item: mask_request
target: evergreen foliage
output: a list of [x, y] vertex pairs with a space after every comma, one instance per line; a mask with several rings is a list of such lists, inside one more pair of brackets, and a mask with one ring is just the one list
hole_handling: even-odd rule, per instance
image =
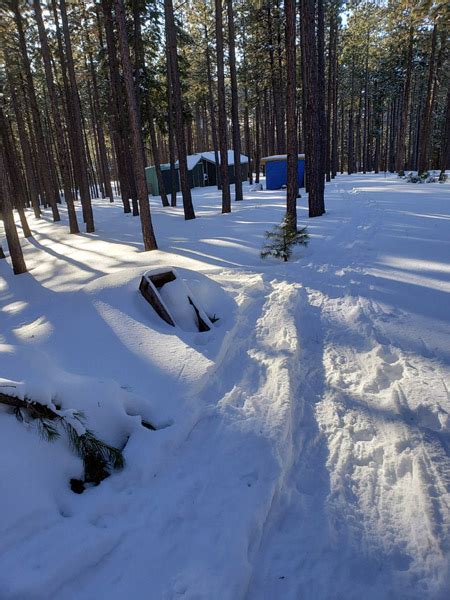
[[17, 419], [21, 422], [26, 418], [36, 421], [39, 433], [46, 441], [53, 442], [61, 436], [60, 427], [65, 433], [72, 449], [83, 461], [85, 474], [84, 482], [97, 484], [110, 475], [111, 470], [124, 468], [124, 460], [121, 450], [111, 446], [98, 438], [91, 430], [85, 427], [86, 416], [80, 411], [68, 411], [60, 412], [56, 407], [55, 409], [28, 398], [22, 399], [0, 393], [0, 403], [11, 406]]
[[267, 241], [260, 254], [263, 259], [269, 256], [282, 259], [286, 262], [291, 257], [294, 246], [300, 245], [307, 246], [309, 238], [306, 227], [300, 229], [292, 228], [286, 217], [281, 224], [276, 226], [272, 231], [267, 231], [266, 234]]

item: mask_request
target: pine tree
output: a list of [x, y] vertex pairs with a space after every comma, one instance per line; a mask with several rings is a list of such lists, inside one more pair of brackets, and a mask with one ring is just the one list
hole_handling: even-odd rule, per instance
[[289, 221], [287, 216], [280, 225], [278, 225], [271, 231], [266, 232], [267, 242], [261, 251], [261, 258], [272, 256], [276, 258], [281, 258], [286, 263], [291, 256], [294, 246], [300, 245], [307, 246], [309, 239], [306, 226], [298, 230]]

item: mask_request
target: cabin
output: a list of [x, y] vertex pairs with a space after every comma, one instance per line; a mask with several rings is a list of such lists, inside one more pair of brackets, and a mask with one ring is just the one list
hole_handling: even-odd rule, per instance
[[[154, 196], [159, 196], [159, 186], [155, 166], [150, 166], [145, 169], [147, 186], [149, 193]], [[161, 173], [167, 195], [170, 194], [172, 189], [172, 175], [169, 163], [160, 164]], [[178, 171], [178, 167], [176, 167], [173, 179], [175, 184], [175, 188], [178, 193], [180, 190], [180, 185]]]
[[[204, 171], [207, 175], [207, 179], [205, 185], [217, 185], [217, 166], [220, 165], [220, 152], [218, 156], [218, 165], [216, 165], [215, 154], [213, 151], [209, 151], [201, 153], [204, 165]], [[234, 184], [236, 180], [235, 176], [234, 161], [234, 153], [232, 150], [228, 150], [227, 163], [228, 161], [228, 173], [230, 184]], [[247, 156], [240, 154], [240, 175], [241, 181], [246, 181], [248, 174], [248, 166], [249, 160]]]
[[[217, 185], [217, 168], [214, 151], [209, 151], [187, 156], [187, 160], [189, 184], [191, 188]], [[151, 195], [159, 196], [159, 187], [156, 174], [156, 170], [154, 166], [150, 166], [146, 168], [146, 178], [148, 190]], [[170, 194], [172, 187], [172, 174], [169, 163], [161, 164], [161, 171], [165, 187], [166, 193]], [[228, 150], [228, 170], [230, 183], [235, 183], [234, 154], [232, 150]], [[241, 154], [241, 166], [240, 173], [241, 181], [245, 181], [248, 173], [248, 157]], [[179, 168], [178, 160], [175, 164], [174, 180], [176, 192], [180, 191]], [[220, 153], [219, 155], [219, 166], [220, 164]]]
[[[266, 185], [266, 190], [277, 190], [287, 185], [287, 154], [268, 156], [261, 159], [261, 164], [265, 165]], [[298, 184], [299, 188], [304, 186], [304, 174], [305, 154], [298, 154], [298, 169], [297, 174]]]

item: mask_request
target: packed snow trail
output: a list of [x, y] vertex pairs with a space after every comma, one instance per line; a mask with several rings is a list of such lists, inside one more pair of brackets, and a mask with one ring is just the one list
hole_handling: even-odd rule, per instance
[[[249, 576], [249, 558], [259, 539], [267, 513], [290, 459], [292, 410], [292, 379], [298, 368], [297, 338], [293, 315], [297, 302], [298, 286], [274, 280], [266, 283], [259, 274], [243, 280], [237, 300], [240, 309], [238, 320], [224, 344], [217, 366], [208, 374], [196, 395], [205, 407], [176, 451], [158, 474], [146, 467], [145, 458], [106, 484], [99, 503], [82, 509], [82, 523], [71, 546], [61, 551], [71, 530], [70, 516], [42, 532], [37, 531], [29, 542], [24, 541], [19, 555], [2, 556], [4, 574], [13, 572], [18, 561], [27, 576], [2, 585], [7, 598], [41, 598], [45, 588], [48, 597], [69, 598], [91, 597], [92, 590], [106, 598], [139, 597], [150, 580], [158, 598], [172, 598], [179, 594], [201, 598], [219, 597], [231, 600], [241, 595]], [[236, 563], [247, 567], [236, 574]], [[178, 544], [178, 539], [184, 539], [189, 545]], [[52, 565], [50, 569], [42, 569], [43, 564]], [[122, 564], [119, 575], [117, 564]]]
[[[449, 186], [413, 186], [393, 177], [366, 175], [339, 178], [327, 187], [327, 215], [307, 222], [312, 239], [308, 250], [300, 249], [289, 264], [259, 260], [263, 232], [282, 219], [285, 199], [277, 192], [251, 193], [230, 215], [220, 215], [220, 194], [210, 188], [193, 194], [199, 219], [185, 224], [180, 209], [167, 211], [154, 204], [155, 222], [168, 252], [139, 253], [139, 224], [105, 201], [97, 204], [99, 232], [94, 236], [69, 236], [59, 224], [31, 220], [36, 238], [24, 247], [32, 273], [16, 278], [0, 263], [0, 377], [24, 381], [33, 392], [64, 398], [72, 407], [82, 400], [98, 431], [117, 444], [127, 432], [126, 469], [76, 497], [66, 483], [80, 465], [61, 441], [53, 446], [40, 441], [35, 432], [6, 415], [0, 420], [0, 455], [10, 458], [1, 464], [0, 476], [10, 483], [0, 499], [0, 600], [90, 600], [95, 598], [216, 599], [383, 599], [447, 598], [449, 587], [450, 401], [448, 391], [450, 356]], [[167, 328], [150, 311], [136, 292], [140, 274], [149, 267], [173, 264], [220, 314], [219, 327], [206, 336]], [[139, 414], [161, 427], [154, 433], [141, 427]], [[302, 218], [306, 213], [303, 200], [298, 210]]]
[[[449, 565], [450, 537], [450, 400], [446, 384], [449, 380], [448, 363], [442, 363], [440, 351], [433, 353], [421, 340], [422, 353], [404, 346], [395, 334], [412, 317], [373, 300], [370, 286], [365, 283], [368, 262], [358, 254], [354, 261], [345, 261], [349, 240], [344, 233], [333, 249], [333, 262], [322, 267], [327, 276], [326, 293], [309, 287], [310, 276], [303, 270], [301, 279], [308, 286], [299, 322], [299, 340], [303, 370], [300, 381], [293, 438], [296, 444], [294, 464], [267, 524], [247, 595], [248, 600], [265, 598], [378, 599], [447, 598], [450, 588]], [[362, 190], [352, 189], [364, 207], [364, 213], [355, 213], [356, 222], [344, 226], [357, 233], [350, 246], [363, 248], [370, 258], [370, 250], [376, 250], [375, 235], [382, 237], [383, 214], [373, 198], [365, 198]], [[349, 285], [335, 297], [344, 276], [350, 277]], [[341, 261], [346, 264], [345, 272], [339, 268]]]

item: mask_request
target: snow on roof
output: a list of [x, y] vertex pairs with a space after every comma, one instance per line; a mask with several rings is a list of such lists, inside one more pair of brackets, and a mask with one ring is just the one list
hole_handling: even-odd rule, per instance
[[[215, 155], [213, 151], [209, 151], [207, 152], [203, 152], [201, 153], [201, 157], [210, 162], [216, 163], [215, 162]], [[233, 150], [228, 150], [228, 165], [234, 165], [234, 154]], [[248, 157], [242, 154], [241, 153], [240, 158], [241, 163], [248, 163]], [[220, 163], [220, 152], [219, 154], [219, 165]]]
[[[287, 154], [281, 154], [277, 155], [274, 155], [261, 158], [262, 163], [266, 162], [283, 161], [287, 160]], [[305, 159], [305, 154], [298, 154], [298, 159]]]
[[[202, 154], [196, 154], [192, 155], [187, 155], [187, 166], [188, 170], [192, 170], [198, 163], [202, 158]], [[175, 168], [179, 168], [179, 161], [177, 160], [175, 164]]]
[[[191, 155], [187, 155], [187, 164], [188, 170], [192, 170], [198, 163], [202, 159], [215, 163], [215, 156], [214, 151], [208, 151]], [[228, 150], [228, 165], [234, 165], [234, 153], [232, 150]], [[161, 170], [168, 170], [170, 167], [170, 163], [166, 163], [160, 165]], [[240, 156], [241, 163], [248, 163], [248, 157], [242, 154]], [[175, 163], [175, 168], [178, 169], [179, 165], [178, 159]], [[220, 152], [219, 154], [219, 165], [220, 163]]]

